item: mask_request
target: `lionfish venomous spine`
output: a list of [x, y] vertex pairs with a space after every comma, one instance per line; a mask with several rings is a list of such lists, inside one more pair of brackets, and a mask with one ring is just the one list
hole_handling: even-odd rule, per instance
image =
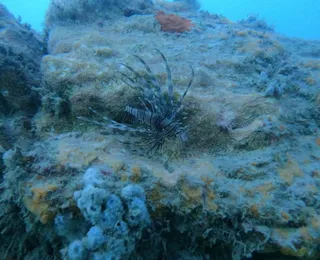
[[192, 76], [186, 89], [182, 95], [177, 100], [174, 96], [171, 73], [167, 60], [161, 51], [157, 50], [164, 62], [167, 76], [167, 93], [162, 90], [156, 77], [149, 66], [141, 57], [134, 55], [135, 58], [145, 67], [147, 75], [142, 75], [127, 64], [121, 64], [133, 74], [133, 77], [121, 72], [123, 82], [133, 89], [138, 90], [141, 95], [139, 99], [141, 103], [141, 108], [137, 108], [127, 105], [124, 112], [132, 119], [133, 125], [129, 125], [124, 123], [119, 123], [100, 114], [91, 108], [88, 108], [103, 119], [109, 123], [103, 123], [91, 120], [84, 117], [77, 117], [82, 120], [83, 120], [110, 128], [138, 133], [142, 137], [144, 142], [149, 148], [149, 152], [160, 149], [167, 138], [172, 138], [179, 137], [182, 143], [188, 141], [187, 131], [187, 127], [183, 125], [178, 116], [182, 108], [182, 102], [192, 84], [194, 76], [194, 70], [190, 65]]

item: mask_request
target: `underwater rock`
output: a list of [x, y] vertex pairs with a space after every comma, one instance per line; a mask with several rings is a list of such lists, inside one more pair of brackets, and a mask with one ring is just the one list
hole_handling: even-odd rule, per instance
[[36, 92], [32, 91], [32, 86], [39, 86], [41, 80], [40, 69], [41, 58], [43, 54], [43, 42], [41, 36], [30, 27], [30, 25], [21, 23], [8, 11], [4, 5], [0, 4], [0, 25], [1, 29], [0, 46], [0, 83], [1, 87], [0, 92], [0, 114], [6, 114], [18, 111], [23, 111], [25, 115], [31, 115], [35, 113], [40, 104], [40, 100]]
[[[43, 57], [41, 65], [43, 88], [38, 89], [42, 96], [42, 107], [31, 122], [19, 117], [0, 121], [0, 135], [2, 160], [0, 168], [3, 172], [0, 190], [3, 204], [0, 208], [0, 229], [6, 236], [1, 241], [0, 253], [9, 252], [13, 259], [19, 259], [17, 247], [38, 259], [53, 257], [57, 259], [164, 259], [172, 257], [187, 259], [216, 259], [223, 255], [228, 259], [238, 260], [246, 258], [259, 259], [258, 253], [264, 254], [266, 260], [270, 252], [303, 259], [318, 259], [320, 232], [320, 174], [319, 167], [320, 153], [319, 118], [320, 100], [319, 83], [320, 67], [320, 43], [287, 38], [273, 32], [269, 26], [255, 18], [237, 23], [215, 14], [183, 9], [183, 17], [194, 22], [198, 26], [187, 33], [160, 32], [149, 0], [146, 5], [127, 8], [128, 1], [102, 1], [111, 4], [102, 7], [95, 1], [62, 1], [54, 0], [47, 15], [48, 53]], [[145, 121], [153, 116], [142, 111], [151, 111], [156, 95], [164, 110], [170, 109], [169, 94], [174, 105], [181, 101], [181, 124], [187, 127], [187, 142], [180, 142], [179, 137], [165, 144], [155, 156], [148, 156], [147, 148], [135, 153], [137, 135], [112, 127], [118, 122], [130, 128], [138, 121], [141, 132], [155, 125]], [[8, 135], [12, 144], [22, 146], [16, 136], [29, 137], [28, 129], [34, 125], [39, 138], [31, 141], [21, 150], [9, 150]], [[12, 223], [27, 231], [20, 241], [12, 231]], [[173, 122], [166, 118], [165, 130], [179, 129]], [[167, 13], [177, 4], [197, 2], [185, 0], [168, 4]], [[131, 120], [126, 113], [127, 105], [137, 110], [130, 110], [138, 120]], [[188, 64], [194, 68], [195, 76], [189, 90], [185, 92], [192, 76]], [[164, 66], [164, 60], [155, 49], [161, 50], [169, 66]], [[148, 144], [148, 134], [140, 139]], [[42, 257], [35, 256], [36, 249], [42, 253]], [[15, 242], [12, 248], [6, 240]], [[131, 88], [122, 81], [130, 81]], [[5, 111], [7, 105], [0, 101]]]
[[76, 22], [80, 24], [87, 23], [96, 22], [98, 26], [103, 26], [105, 21], [121, 17], [128, 17], [132, 16], [136, 14], [148, 14], [152, 13], [153, 9], [153, 4], [152, 0], [126, 0], [118, 1], [110, 0], [102, 1], [96, 0], [92, 1], [80, 0], [53, 0], [51, 2], [46, 15], [46, 25], [47, 29], [51, 28], [55, 24], [66, 22], [72, 23]]
[[68, 259], [71, 260], [83, 260], [87, 258], [88, 257], [87, 255], [88, 253], [81, 240], [76, 240], [70, 244], [68, 248]]
[[267, 24], [263, 19], [259, 19], [259, 16], [254, 14], [251, 15], [250, 15], [245, 19], [241, 20], [240, 23], [246, 27], [254, 29], [256, 29], [264, 31], [269, 31], [273, 32], [274, 31], [274, 27]]
[[166, 11], [173, 12], [180, 12], [195, 11], [200, 9], [201, 5], [200, 1], [196, 0], [176, 0], [169, 2], [165, 0], [155, 0], [153, 1], [156, 7], [157, 8], [161, 10], [165, 9]]
[[34, 186], [30, 188], [30, 190], [32, 194], [32, 196], [27, 196], [29, 195], [24, 196], [23, 201], [24, 205], [29, 212], [33, 214], [36, 218], [38, 220], [43, 224], [47, 224], [53, 221], [54, 218], [56, 214], [55, 210], [51, 207], [50, 209], [50, 205], [51, 201], [47, 199], [48, 194], [49, 194], [58, 190], [59, 186], [55, 184], [45, 184], [45, 186]]

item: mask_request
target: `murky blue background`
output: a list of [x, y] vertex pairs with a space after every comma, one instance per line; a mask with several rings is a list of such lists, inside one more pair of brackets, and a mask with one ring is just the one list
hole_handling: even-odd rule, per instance
[[[247, 17], [250, 13], [258, 14], [270, 24], [274, 25], [277, 32], [284, 34], [284, 35], [309, 39], [315, 39], [320, 40], [320, 0], [199, 0], [202, 4], [203, 9], [208, 10], [213, 13], [221, 14], [234, 21], [240, 20]], [[23, 21], [31, 24], [36, 29], [40, 31], [42, 27], [44, 14], [50, 0], [0, 0], [0, 3], [5, 4], [16, 16], [20, 15]]]

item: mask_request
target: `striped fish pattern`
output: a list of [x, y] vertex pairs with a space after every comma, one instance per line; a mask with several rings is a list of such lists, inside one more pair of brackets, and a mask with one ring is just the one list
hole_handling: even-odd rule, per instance
[[142, 110], [143, 109], [138, 109], [128, 106], [126, 106], [125, 112], [129, 114], [134, 117], [136, 121], [140, 123], [145, 125], [159, 134], [157, 135], [162, 135], [168, 137], [172, 137], [177, 135], [179, 136], [181, 141], [183, 142], [187, 141], [187, 137], [185, 132], [184, 134], [182, 130], [184, 130], [179, 122], [163, 117], [150, 111]]
[[184, 143], [188, 140], [187, 127], [181, 123], [179, 115], [183, 107], [183, 100], [192, 84], [194, 76], [194, 69], [190, 66], [192, 74], [188, 86], [182, 95], [177, 99], [174, 98], [174, 94], [172, 82], [171, 71], [169, 66], [167, 60], [160, 50], [157, 50], [164, 62], [166, 70], [168, 87], [166, 93], [162, 90], [156, 77], [149, 66], [140, 56], [133, 55], [144, 67], [147, 75], [142, 75], [130, 66], [126, 64], [120, 64], [132, 73], [129, 75], [119, 71], [122, 76], [122, 81], [131, 88], [140, 92], [140, 99], [141, 106], [137, 108], [127, 105], [124, 110], [125, 114], [129, 116], [132, 120], [132, 126], [125, 123], [119, 123], [100, 114], [91, 108], [89, 108], [92, 112], [100, 117], [105, 121], [109, 121], [103, 123], [82, 117], [78, 117], [79, 119], [109, 128], [137, 133], [145, 142], [149, 147], [147, 153], [158, 150], [164, 143], [166, 139], [179, 137], [180, 141]]

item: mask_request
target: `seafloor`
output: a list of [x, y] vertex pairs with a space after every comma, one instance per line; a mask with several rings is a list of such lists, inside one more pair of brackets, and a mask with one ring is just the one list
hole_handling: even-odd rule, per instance
[[[320, 42], [289, 38], [276, 33], [271, 26], [253, 16], [239, 22], [233, 22], [222, 16], [198, 10], [197, 1], [113, 1], [53, 0], [46, 16], [45, 35], [43, 39], [26, 24], [21, 24], [0, 4], [0, 172], [1, 182], [0, 231], [0, 258], [6, 260], [27, 259], [195, 259], [320, 259]], [[177, 138], [168, 138], [163, 146], [151, 152], [145, 145], [144, 134], [136, 135], [124, 130], [139, 122], [124, 120], [126, 106], [138, 108], [141, 113], [143, 104], [147, 103], [138, 87], [130, 88], [125, 82], [134, 85], [153, 76], [161, 83], [164, 97], [170, 97], [165, 63], [157, 50], [164, 54], [172, 71], [174, 103], [182, 96], [192, 76], [190, 66], [194, 69], [195, 77], [181, 107], [181, 123], [188, 128], [188, 141], [182, 141]], [[134, 55], [141, 57], [150, 67], [154, 74], [150, 74]], [[144, 122], [138, 126], [146, 129], [153, 127]], [[134, 69], [138, 74], [131, 73], [127, 66]]]

